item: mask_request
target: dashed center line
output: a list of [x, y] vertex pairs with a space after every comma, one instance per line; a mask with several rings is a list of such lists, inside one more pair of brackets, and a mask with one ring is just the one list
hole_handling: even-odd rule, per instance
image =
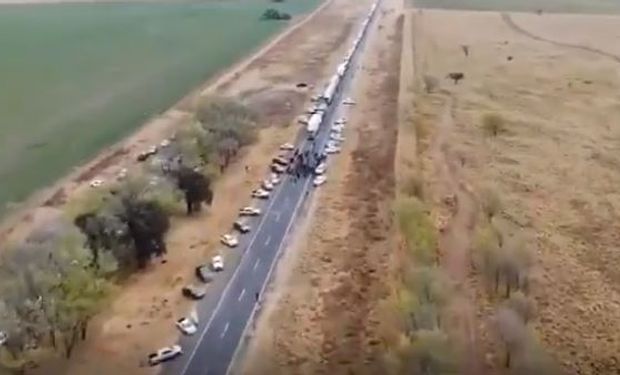
[[271, 235], [270, 237], [269, 235], [265, 242], [265, 246], [266, 246], [270, 243], [271, 239]]
[[223, 338], [225, 335], [229, 327], [230, 322], [227, 322], [224, 328], [222, 333], [220, 334], [220, 338]]
[[245, 293], [245, 289], [243, 289], [240, 294], [238, 298], [238, 302], [239, 300], [240, 302], [243, 297]]
[[257, 271], [256, 270], [260, 261], [260, 259], [257, 259], [253, 267], [253, 271]]

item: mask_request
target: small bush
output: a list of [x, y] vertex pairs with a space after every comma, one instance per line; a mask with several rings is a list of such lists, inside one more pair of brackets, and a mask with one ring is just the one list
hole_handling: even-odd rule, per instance
[[486, 113], [482, 118], [482, 126], [484, 131], [486, 135], [491, 136], [496, 136], [505, 131], [505, 120], [500, 114], [496, 113]]
[[474, 267], [479, 270], [488, 274], [487, 276], [492, 277], [497, 267], [497, 259], [500, 248], [497, 235], [492, 225], [488, 224], [477, 231], [474, 241]]
[[500, 212], [502, 204], [499, 195], [495, 190], [488, 188], [482, 190], [480, 198], [481, 202], [482, 210], [486, 217], [489, 222]]
[[439, 81], [436, 77], [429, 75], [424, 75], [423, 79], [425, 92], [429, 94], [435, 92], [436, 90], [439, 86]]
[[275, 9], [271, 8], [266, 10], [265, 11], [261, 17], [262, 19], [267, 20], [288, 20], [292, 17], [287, 13], [281, 12]]
[[530, 299], [523, 293], [518, 291], [518, 292], [513, 293], [509, 299], [505, 301], [505, 306], [515, 312], [526, 324], [534, 317], [535, 313], [535, 309], [534, 302]]
[[407, 364], [405, 373], [424, 374], [453, 374], [458, 372], [458, 364], [457, 357], [450, 342], [448, 335], [440, 330], [421, 330], [416, 333], [412, 340], [410, 349], [407, 354]]
[[432, 222], [428, 211], [422, 202], [415, 198], [407, 198], [401, 200], [397, 205], [397, 214], [401, 232], [405, 238], [409, 250], [416, 261], [424, 265], [430, 265], [436, 263], [437, 257], [437, 237], [435, 228]]
[[421, 200], [424, 200], [425, 196], [424, 182], [420, 175], [416, 174], [417, 175], [411, 175], [406, 178], [403, 184], [402, 190], [404, 194], [415, 197]]
[[107, 203], [111, 197], [110, 190], [103, 188], [96, 188], [85, 191], [69, 201], [63, 208], [64, 212], [71, 221], [80, 215], [86, 213], [95, 213], [100, 211]]

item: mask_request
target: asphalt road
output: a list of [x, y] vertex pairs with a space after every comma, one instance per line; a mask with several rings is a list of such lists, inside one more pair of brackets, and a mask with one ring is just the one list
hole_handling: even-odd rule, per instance
[[[198, 308], [199, 324], [198, 331], [194, 336], [181, 338], [180, 343], [184, 351], [183, 355], [165, 366], [164, 373], [178, 375], [223, 375], [227, 373], [246, 327], [249, 323], [257, 303], [257, 293], [261, 293], [267, 283], [281, 251], [286, 237], [303, 202], [312, 190], [312, 176], [295, 180], [283, 173], [281, 182], [273, 192], [269, 200], [262, 204], [262, 215], [249, 222], [253, 229], [250, 233], [240, 237], [239, 249], [241, 258], [237, 267], [227, 280], [221, 281], [222, 291], [211, 297], [211, 301], [200, 302]], [[329, 137], [330, 127], [338, 113], [342, 112], [342, 101], [344, 94], [348, 92], [352, 79], [358, 68], [359, 56], [365, 45], [364, 39], [353, 57], [331, 105], [328, 109], [313, 144], [306, 140], [305, 130], [299, 135], [297, 145], [302, 151], [307, 150], [318, 151], [323, 149]], [[212, 306], [201, 308], [200, 304]]]

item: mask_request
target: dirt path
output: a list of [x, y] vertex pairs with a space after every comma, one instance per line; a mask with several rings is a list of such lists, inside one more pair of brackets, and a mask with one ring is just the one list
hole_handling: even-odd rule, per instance
[[442, 209], [449, 211], [446, 215], [447, 219], [439, 238], [439, 246], [442, 257], [442, 264], [456, 287], [457, 294], [453, 299], [448, 309], [455, 325], [459, 340], [465, 351], [461, 374], [476, 375], [482, 374], [484, 369], [476, 331], [476, 322], [474, 294], [467, 285], [470, 266], [470, 248], [474, 229], [476, 221], [477, 209], [475, 198], [469, 188], [460, 176], [460, 166], [451, 151], [448, 139], [454, 125], [454, 117], [455, 97], [448, 95], [438, 124], [435, 138], [430, 151], [439, 183], [437, 187], [442, 201]]
[[502, 18], [507, 25], [513, 30], [518, 33], [526, 36], [535, 40], [545, 42], [552, 44], [556, 46], [576, 49], [596, 54], [605, 57], [609, 58], [619, 63], [620, 63], [620, 56], [616, 55], [600, 49], [584, 45], [564, 42], [553, 40], [540, 36], [534, 34], [515, 23], [510, 14], [502, 13]]

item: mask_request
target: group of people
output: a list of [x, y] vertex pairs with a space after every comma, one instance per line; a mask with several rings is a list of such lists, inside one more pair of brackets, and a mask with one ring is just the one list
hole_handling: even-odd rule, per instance
[[289, 164], [287, 169], [287, 173], [295, 177], [293, 182], [302, 177], [307, 177], [311, 175], [317, 166], [321, 164], [326, 159], [326, 155], [308, 150], [302, 152], [297, 148], [289, 160]]

